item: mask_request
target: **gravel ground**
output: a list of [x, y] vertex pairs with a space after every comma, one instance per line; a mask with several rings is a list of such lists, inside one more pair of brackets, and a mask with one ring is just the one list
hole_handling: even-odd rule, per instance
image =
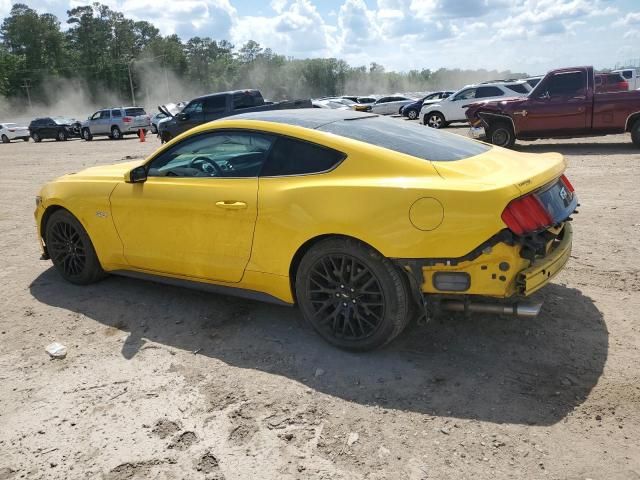
[[[517, 149], [530, 152], [560, 151], [571, 162], [568, 173], [583, 203], [575, 220], [574, 254], [565, 271], [537, 296], [546, 300], [541, 314], [536, 320], [517, 320], [488, 316], [446, 316], [423, 327], [413, 325], [389, 347], [372, 353], [352, 354], [333, 349], [302, 324], [298, 310], [117, 277], [83, 288], [63, 282], [47, 261], [40, 261], [33, 218], [34, 198], [41, 184], [61, 174], [97, 164], [144, 157], [160, 144], [152, 137], [144, 144], [136, 139], [0, 144], [0, 352], [0, 480], [13, 479], [483, 479], [640, 479], [640, 365], [638, 313], [640, 309], [640, 152], [622, 135], [602, 138], [523, 143]], [[44, 347], [55, 340], [69, 347], [65, 360], [50, 360]]]

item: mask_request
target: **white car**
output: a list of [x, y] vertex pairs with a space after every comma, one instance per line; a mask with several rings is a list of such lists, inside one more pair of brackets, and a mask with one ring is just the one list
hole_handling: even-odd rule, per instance
[[401, 107], [416, 101], [416, 99], [396, 95], [394, 96], [385, 96], [380, 98], [370, 105], [370, 112], [373, 113], [385, 115], [390, 114], [399, 114]]
[[525, 81], [504, 81], [502, 82], [493, 82], [466, 86], [440, 102], [424, 105], [420, 112], [420, 119], [423, 124], [435, 128], [442, 128], [453, 122], [467, 122], [465, 114], [467, 106], [480, 100], [494, 100], [502, 98], [527, 96], [531, 89], [530, 85]]
[[610, 73], [620, 73], [625, 80], [627, 81], [628, 85], [628, 90], [635, 90], [640, 88], [640, 73], [639, 69], [635, 68], [626, 68], [624, 69], [614, 70]]
[[12, 140], [20, 139], [24, 141], [29, 141], [30, 133], [28, 127], [24, 126], [20, 126], [15, 123], [0, 123], [0, 138], [3, 143], [8, 143]]

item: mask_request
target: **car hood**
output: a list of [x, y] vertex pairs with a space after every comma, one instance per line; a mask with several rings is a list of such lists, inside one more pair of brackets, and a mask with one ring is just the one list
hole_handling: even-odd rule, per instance
[[65, 175], [57, 179], [60, 181], [74, 181], [97, 180], [123, 180], [124, 174], [135, 167], [144, 163], [144, 160], [136, 160], [121, 163], [97, 166], [91, 167], [78, 172]]

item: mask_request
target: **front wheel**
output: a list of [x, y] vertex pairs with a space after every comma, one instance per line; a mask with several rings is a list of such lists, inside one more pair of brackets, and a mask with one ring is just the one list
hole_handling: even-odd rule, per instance
[[299, 266], [295, 282], [296, 298], [304, 317], [323, 338], [333, 345], [347, 350], [362, 351], [376, 348], [388, 343], [401, 333], [411, 319], [412, 307], [406, 277], [392, 262], [368, 246], [352, 239], [331, 238], [320, 242], [306, 253]]
[[8, 137], [4, 134], [3, 134], [1, 138], [3, 144], [4, 143], [10, 143], [10, 141]]
[[25, 142], [29, 142], [29, 137], [24, 137], [22, 140]]
[[432, 128], [438, 129], [442, 128], [446, 126], [446, 122], [444, 117], [441, 113], [437, 112], [433, 112], [425, 115], [425, 125], [426, 125]]
[[640, 120], [636, 120], [631, 129], [631, 135], [632, 141], [635, 146], [640, 147]]
[[45, 229], [45, 240], [48, 253], [56, 269], [65, 280], [75, 284], [84, 285], [95, 282], [106, 275], [100, 264], [91, 241], [86, 231], [80, 223], [72, 214], [65, 210], [56, 210], [48, 220]]
[[83, 128], [81, 132], [81, 134], [82, 138], [86, 141], [91, 141], [93, 137], [93, 136], [90, 131], [89, 128]]
[[487, 141], [490, 143], [500, 147], [509, 148], [515, 144], [515, 135], [512, 126], [504, 122], [497, 122], [489, 126], [487, 133]]
[[37, 143], [41, 142], [41, 138], [39, 134], [37, 133], [33, 133], [32, 135], [33, 141]]
[[407, 112], [407, 117], [411, 120], [413, 120], [417, 119], [418, 115], [418, 111], [412, 109]]
[[58, 132], [56, 138], [57, 141], [63, 141], [67, 140], [67, 136], [65, 132], [61, 130], [59, 131]]

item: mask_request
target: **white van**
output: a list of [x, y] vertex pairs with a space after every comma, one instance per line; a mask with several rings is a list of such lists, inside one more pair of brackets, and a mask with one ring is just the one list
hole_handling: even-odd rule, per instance
[[620, 73], [623, 77], [628, 83], [629, 87], [627, 88], [630, 90], [635, 90], [640, 88], [640, 80], [639, 69], [635, 68], [627, 68], [625, 69], [613, 70], [612, 73]]

